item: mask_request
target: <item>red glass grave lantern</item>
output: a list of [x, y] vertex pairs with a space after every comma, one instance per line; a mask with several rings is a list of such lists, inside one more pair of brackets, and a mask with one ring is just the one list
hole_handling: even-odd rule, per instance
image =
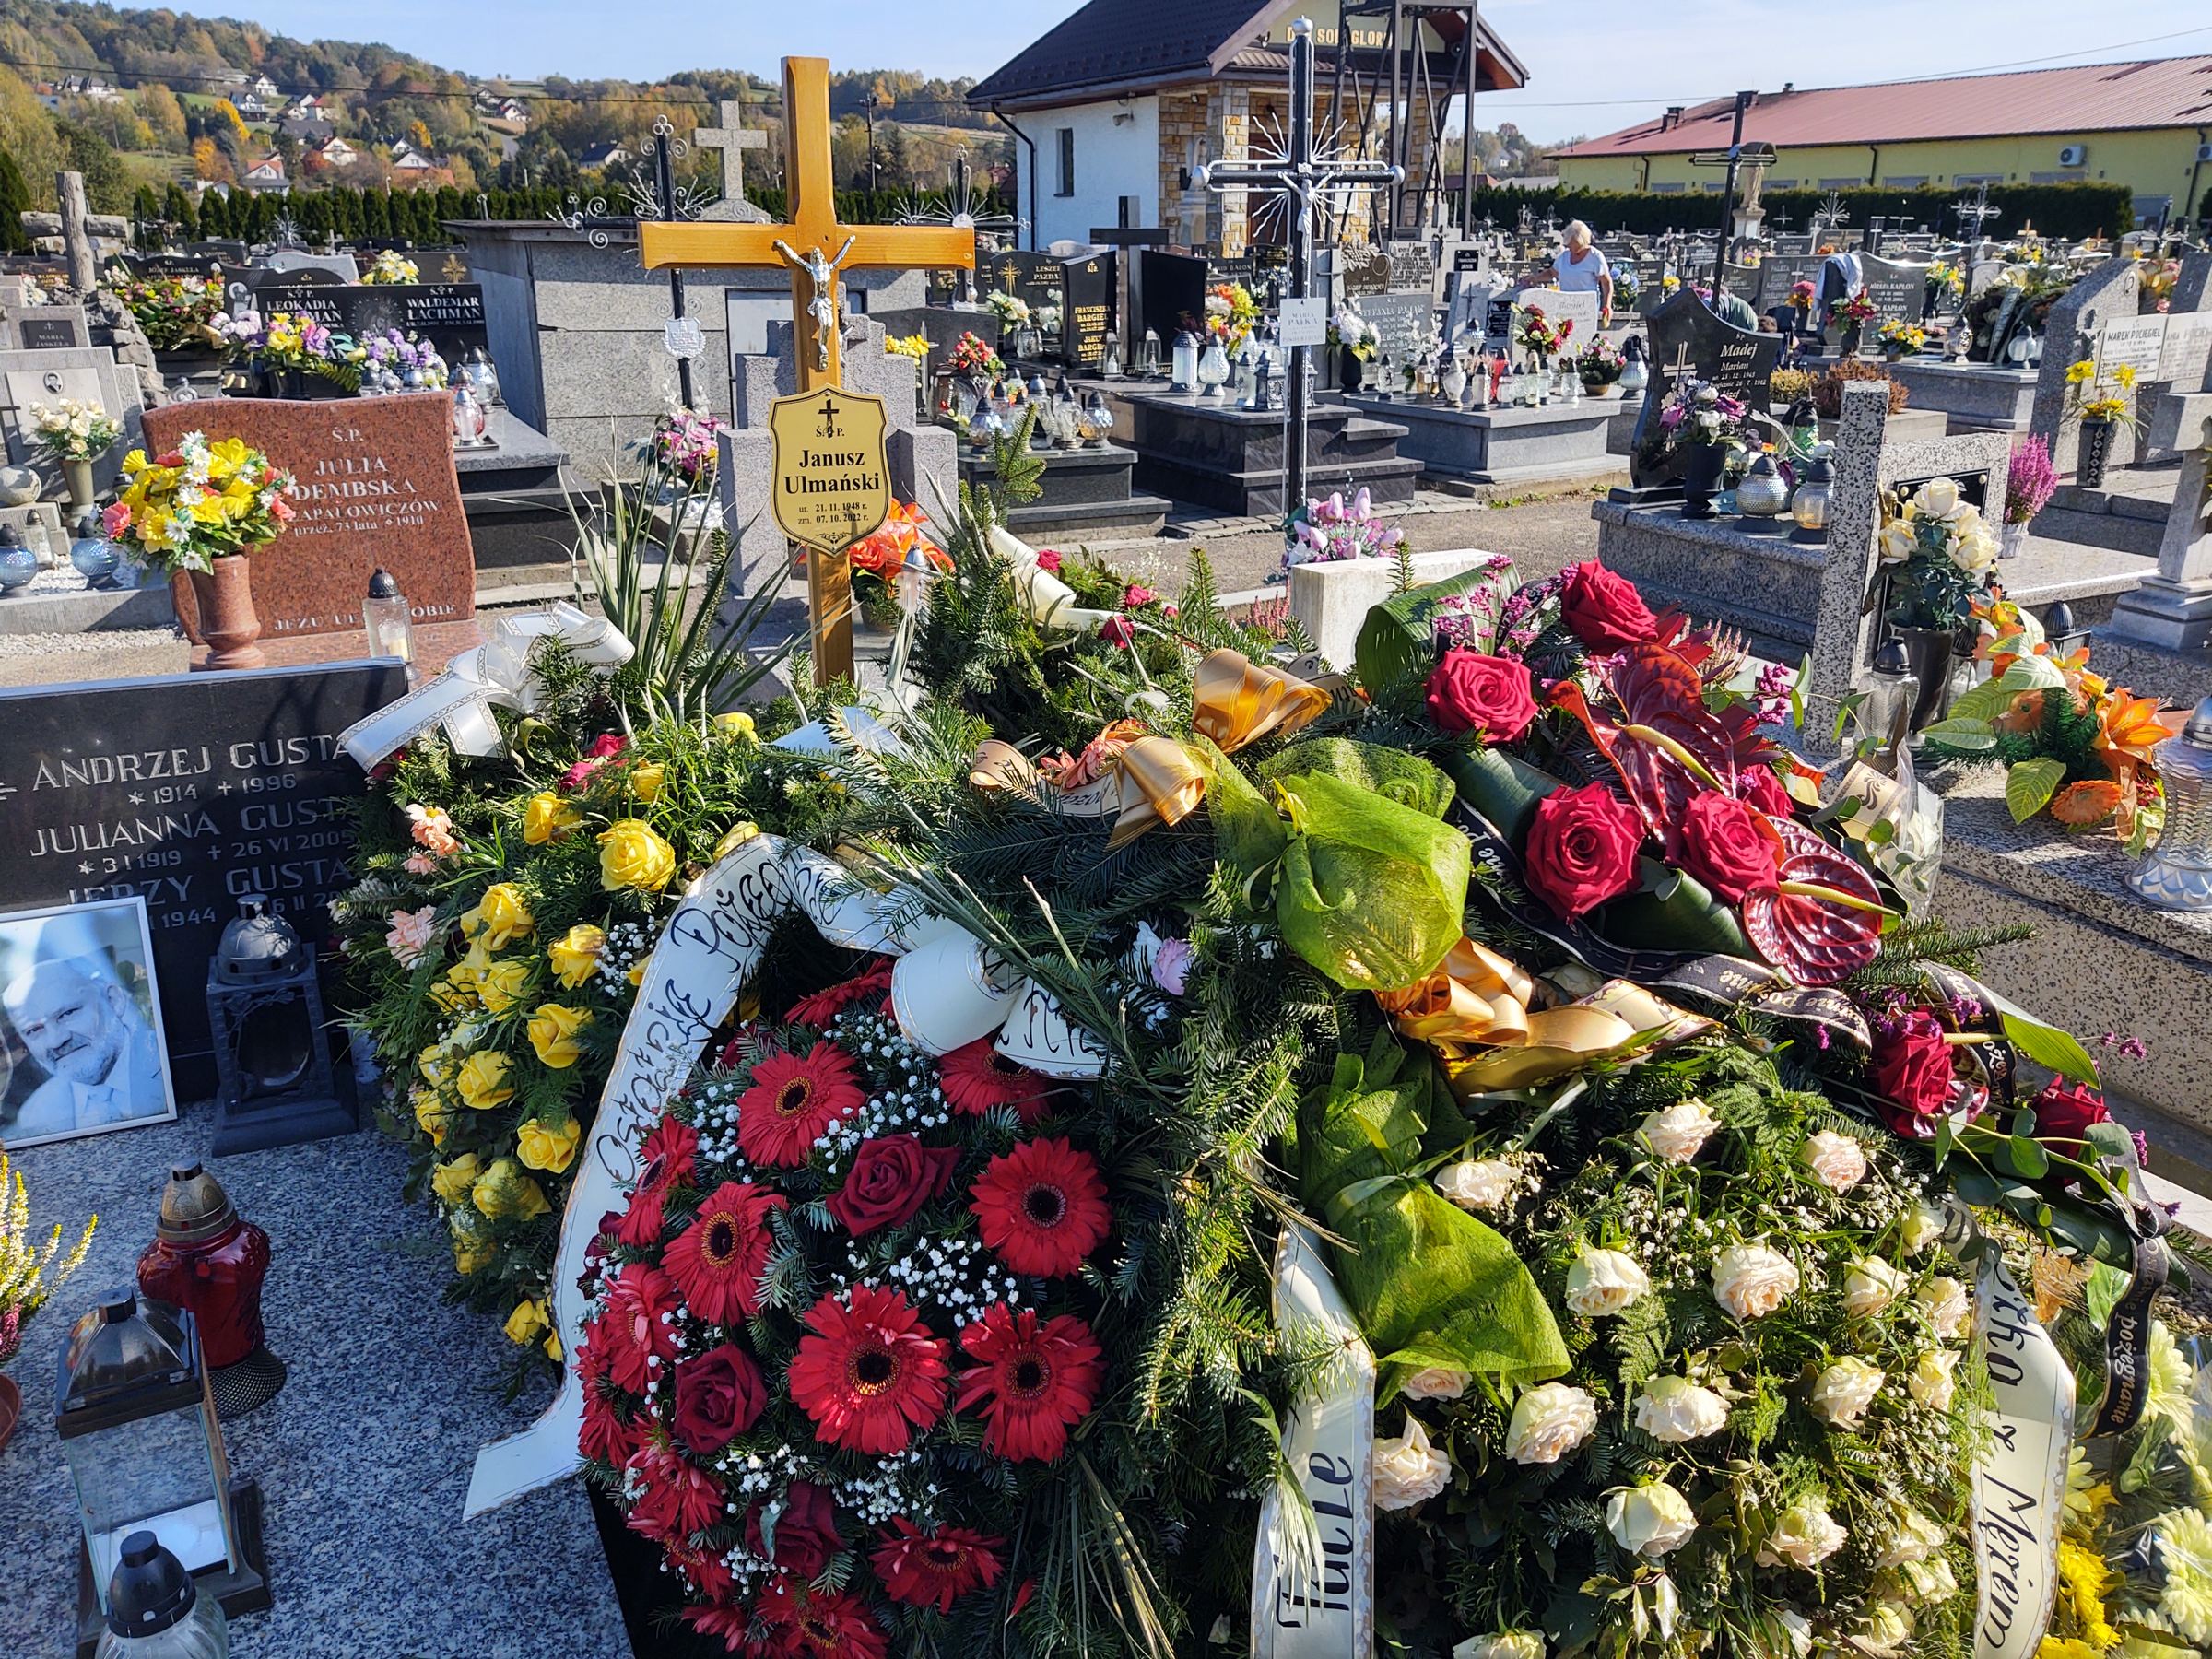
[[141, 1293], [191, 1311], [195, 1319], [219, 1417], [231, 1418], [266, 1402], [281, 1388], [287, 1375], [283, 1363], [266, 1349], [261, 1307], [264, 1284], [272, 1255], [266, 1230], [239, 1216], [220, 1184], [197, 1163], [173, 1168], [161, 1202], [156, 1239], [138, 1259], [137, 1278]]

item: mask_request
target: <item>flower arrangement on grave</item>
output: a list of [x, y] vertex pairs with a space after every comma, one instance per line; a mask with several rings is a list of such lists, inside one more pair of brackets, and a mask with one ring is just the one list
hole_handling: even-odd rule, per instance
[[2131, 397], [2138, 377], [2133, 364], [2116, 364], [2109, 377], [2100, 376], [2095, 360], [2084, 359], [2068, 365], [2065, 376], [2067, 389], [2065, 417], [2069, 421], [2135, 425]]
[[1976, 598], [1972, 613], [1980, 635], [1974, 655], [1988, 664], [1991, 677], [1955, 698], [1947, 717], [1923, 733], [1924, 753], [1934, 759], [2006, 767], [2006, 799], [2015, 823], [2043, 814], [2073, 831], [2110, 827], [2136, 856], [2147, 846], [2163, 820], [2163, 794], [2150, 754], [2157, 744], [2180, 732], [2187, 712], [2163, 708], [2157, 698], [2140, 698], [2089, 670], [2090, 648], [2083, 643], [2062, 657], [2050, 642], [2034, 615], [1997, 594]]
[[2139, 306], [2147, 312], [2164, 312], [2170, 309], [2171, 294], [2178, 282], [2182, 264], [2177, 258], [2147, 257], [2136, 249], [2133, 254], [2139, 264]]
[[1927, 338], [1926, 332], [1916, 324], [1903, 319], [1894, 318], [1884, 322], [1877, 333], [1877, 342], [1892, 359], [1917, 353], [1924, 347]]
[[366, 348], [348, 335], [333, 330], [307, 317], [279, 311], [265, 318], [253, 312], [233, 320], [235, 334], [257, 370], [264, 371], [309, 373], [349, 392], [359, 392], [361, 382], [361, 366], [367, 356]]
[[1515, 304], [1512, 308], [1514, 343], [1534, 360], [1538, 373], [1547, 368], [1552, 356], [1565, 349], [1574, 326], [1572, 318], [1556, 324], [1548, 318], [1541, 306]]
[[1632, 265], [1621, 264], [1613, 267], [1612, 273], [1614, 281], [1616, 300], [1623, 307], [1632, 306], [1643, 290], [1643, 280]]
[[1205, 297], [1202, 319], [1191, 320], [1194, 326], [1232, 359], [1238, 356], [1251, 338], [1259, 318], [1259, 306], [1251, 292], [1241, 283], [1228, 282], [1213, 286]]
[[431, 343], [412, 333], [390, 328], [363, 335], [357, 343], [360, 353], [357, 368], [362, 392], [442, 391], [449, 386], [449, 366]]
[[1395, 557], [1405, 539], [1401, 528], [1384, 522], [1374, 513], [1370, 489], [1361, 486], [1347, 501], [1342, 492], [1334, 492], [1326, 499], [1309, 499], [1286, 523], [1287, 544], [1277, 580], [1297, 565], [1366, 558]]
[[171, 574], [180, 571], [211, 572], [218, 559], [253, 553], [279, 536], [296, 515], [297, 483], [291, 475], [236, 437], [212, 442], [197, 431], [185, 434], [175, 449], [149, 458], [144, 450], [132, 450], [123, 461], [123, 489], [102, 516], [106, 535], [138, 568]]
[[1027, 301], [1008, 291], [995, 290], [986, 294], [984, 304], [1005, 327], [1013, 328], [1030, 324], [1032, 320], [1031, 309]]
[[29, 1321], [84, 1262], [97, 1225], [97, 1215], [87, 1221], [78, 1241], [65, 1253], [62, 1250], [63, 1225], [56, 1221], [42, 1246], [31, 1235], [26, 1182], [21, 1171], [12, 1168], [5, 1151], [0, 1151], [0, 1365], [15, 1357]]
[[99, 404], [64, 398], [53, 404], [34, 403], [28, 411], [33, 445], [55, 462], [93, 462], [107, 453], [122, 436], [123, 425]]
[[111, 273], [107, 285], [131, 312], [156, 353], [228, 349], [231, 341], [217, 321], [226, 315], [221, 283], [200, 276], [133, 276], [120, 269]]
[[1878, 563], [1875, 582], [1887, 587], [1886, 616], [1898, 628], [1954, 631], [1972, 618], [1975, 604], [1989, 593], [1998, 553], [1997, 540], [1975, 506], [1964, 499], [1956, 480], [1942, 477], [1926, 482], [1908, 495], [1901, 491], [1882, 498], [1883, 521], [1877, 538]]
[[964, 332], [955, 346], [950, 359], [950, 367], [958, 373], [997, 378], [1006, 372], [1005, 363], [996, 351], [980, 336], [970, 331]]
[[925, 362], [933, 348], [926, 334], [917, 333], [910, 336], [886, 336], [886, 354], [906, 357], [919, 364]]
[[1618, 382], [1625, 368], [1625, 361], [1619, 350], [1601, 335], [1583, 347], [1575, 359], [1575, 365], [1580, 380], [1586, 390], [1600, 391]]
[[654, 458], [686, 493], [698, 494], [709, 488], [715, 478], [719, 463], [719, 437], [727, 425], [715, 416], [686, 408], [678, 408], [657, 418], [649, 443]]
[[916, 504], [894, 500], [884, 525], [852, 546], [849, 555], [856, 603], [864, 618], [876, 626], [892, 626], [904, 612], [901, 595], [917, 604], [930, 576], [919, 574], [913, 567], [917, 557], [932, 573], [951, 569], [951, 559], [926, 533], [927, 517]]
[[1937, 260], [1931, 264], [1926, 280], [1927, 290], [1931, 295], [1943, 294], [1959, 295], [1964, 292], [1966, 276], [1962, 265], [1956, 262]]
[[1792, 309], [1801, 312], [1810, 312], [1818, 297], [1815, 284], [1808, 279], [1799, 279], [1792, 285], [1786, 296], [1786, 302]]
[[1862, 326], [1876, 316], [1877, 309], [1865, 288], [1853, 294], [1840, 297], [1830, 305], [1829, 321], [1831, 325], [1846, 329]]
[[366, 285], [414, 285], [420, 281], [419, 269], [416, 263], [396, 251], [388, 249], [380, 251], [359, 279]]
[[1062, 321], [1062, 309], [1058, 304], [1046, 303], [1035, 308], [1034, 315], [1037, 325], [1043, 334], [1055, 335], [1060, 331]]
[[1846, 357], [1830, 364], [1814, 383], [1812, 393], [1816, 412], [1823, 419], [1840, 418], [1844, 385], [1856, 382], [1888, 382], [1889, 412], [1895, 414], [1907, 406], [1911, 391], [1904, 382], [1890, 375], [1884, 365]]
[[1362, 363], [1372, 361], [1379, 352], [1381, 340], [1379, 329], [1359, 314], [1355, 305], [1348, 302], [1338, 307], [1329, 324], [1328, 342], [1330, 346], [1349, 350]]
[[[1742, 400], [1718, 393], [1710, 383], [1685, 377], [1675, 384], [1661, 410], [1653, 439], [1646, 441], [1658, 454], [1696, 447], [1741, 447], [1747, 441], [1750, 416], [1748, 407]], [[1710, 393], [1711, 396], [1700, 397], [1700, 392]]]

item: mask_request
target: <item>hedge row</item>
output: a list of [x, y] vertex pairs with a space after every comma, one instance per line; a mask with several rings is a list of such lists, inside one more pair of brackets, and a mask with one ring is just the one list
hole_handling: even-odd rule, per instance
[[[1724, 204], [1718, 193], [1660, 194], [1560, 187], [1550, 189], [1486, 188], [1476, 191], [1473, 218], [1513, 227], [1524, 204], [1538, 218], [1583, 219], [1601, 234], [1619, 231], [1653, 236], [1670, 230], [1710, 230], [1722, 226]], [[2030, 223], [2045, 237], [2077, 240], [2097, 234], [2117, 235], [2134, 228], [2133, 192], [2116, 182], [2077, 183], [1992, 185], [1988, 200], [2001, 213], [1989, 229], [1993, 234], [2010, 236]], [[1905, 217], [1909, 221], [1950, 234], [1958, 229], [1951, 207], [1966, 193], [1959, 186], [1906, 190], [1861, 187], [1837, 192], [1851, 226], [1864, 227], [1871, 217]], [[1792, 231], [1807, 229], [1830, 193], [1816, 188], [1763, 192], [1769, 224], [1785, 215]]]

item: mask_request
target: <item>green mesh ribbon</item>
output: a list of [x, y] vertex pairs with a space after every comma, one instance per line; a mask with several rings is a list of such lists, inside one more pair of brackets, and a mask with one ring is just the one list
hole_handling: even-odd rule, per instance
[[1454, 796], [1454, 782], [1433, 764], [1402, 750], [1341, 737], [1324, 737], [1292, 744], [1256, 771], [1262, 783], [1297, 775], [1324, 775], [1347, 784], [1364, 789], [1429, 817], [1441, 819]]
[[1331, 1084], [1311, 1095], [1301, 1108], [1297, 1148], [1301, 1194], [1308, 1207], [1341, 1242], [1332, 1248], [1336, 1278], [1382, 1365], [1404, 1371], [1440, 1367], [1493, 1377], [1502, 1384], [1521, 1384], [1563, 1374], [1571, 1363], [1553, 1314], [1532, 1277], [1501, 1234], [1449, 1203], [1419, 1173], [1425, 1140], [1455, 1143], [1462, 1124], [1427, 1055], [1400, 1051], [1384, 1032], [1368, 1060], [1340, 1054]]

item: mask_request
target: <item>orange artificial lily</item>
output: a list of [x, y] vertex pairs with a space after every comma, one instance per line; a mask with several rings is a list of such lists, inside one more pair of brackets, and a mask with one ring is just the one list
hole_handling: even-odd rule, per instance
[[2124, 841], [2133, 833], [2135, 813], [2140, 798], [2142, 774], [2151, 771], [2150, 750], [2165, 738], [2178, 734], [2186, 716], [2184, 710], [2162, 711], [2156, 698], [2137, 698], [2124, 688], [2112, 692], [2100, 710], [2101, 729], [2092, 747], [2117, 782], [2120, 793], [2115, 806], [2118, 815], [2116, 827]]
[[909, 549], [919, 543], [930, 562], [942, 571], [953, 570], [953, 560], [923, 532], [927, 518], [915, 504], [894, 501], [882, 527], [852, 546], [848, 556], [853, 568], [887, 580], [896, 575], [904, 563]]

